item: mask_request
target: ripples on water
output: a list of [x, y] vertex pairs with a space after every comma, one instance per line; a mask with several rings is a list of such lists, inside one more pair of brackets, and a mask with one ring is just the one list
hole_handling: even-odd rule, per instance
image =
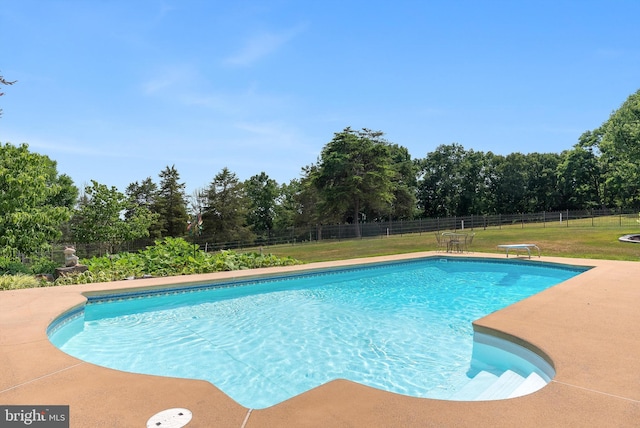
[[[84, 330], [60, 346], [65, 352], [90, 362], [132, 372], [209, 380], [245, 407], [256, 408], [267, 407], [334, 379], [345, 378], [381, 389], [418, 397], [440, 398], [467, 377], [472, 347], [472, 321], [575, 275], [580, 272], [532, 265], [422, 261], [290, 280], [223, 289], [194, 292], [187, 295], [154, 297], [116, 303], [118, 315], [110, 315], [108, 303], [86, 306]], [[153, 300], [163, 299], [176, 305], [167, 310]], [[130, 306], [142, 312], [126, 313]], [[148, 304], [154, 309], [141, 309]]]

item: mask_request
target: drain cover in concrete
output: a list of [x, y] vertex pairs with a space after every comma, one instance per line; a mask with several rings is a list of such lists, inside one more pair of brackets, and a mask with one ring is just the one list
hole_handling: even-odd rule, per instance
[[172, 408], [160, 412], [151, 417], [147, 422], [147, 428], [182, 428], [192, 420], [192, 413], [190, 410], [182, 408]]

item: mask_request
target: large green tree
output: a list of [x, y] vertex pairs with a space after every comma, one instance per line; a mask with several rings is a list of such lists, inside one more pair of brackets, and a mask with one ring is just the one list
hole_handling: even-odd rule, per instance
[[252, 240], [254, 235], [246, 225], [246, 217], [248, 205], [243, 185], [235, 174], [225, 167], [215, 177], [206, 191], [206, 204], [202, 216], [203, 223], [202, 228], [202, 238], [210, 239], [217, 243], [225, 243]]
[[527, 212], [526, 208], [528, 173], [526, 159], [526, 157], [523, 153], [517, 152], [510, 154], [503, 158], [497, 163], [496, 168], [497, 173], [495, 189], [496, 209], [496, 213], [518, 213]]
[[280, 190], [277, 182], [269, 177], [264, 171], [259, 174], [253, 176], [244, 182], [245, 195], [248, 201], [247, 224], [251, 227], [254, 233], [261, 234], [273, 229], [276, 213], [276, 202]]
[[478, 180], [482, 180], [481, 170], [482, 166], [482, 153], [476, 155], [473, 151], [469, 152], [456, 142], [448, 145], [440, 145], [432, 152], [428, 153], [424, 159], [418, 161], [419, 166], [420, 178], [418, 185], [418, 198], [420, 207], [426, 217], [438, 217], [470, 214], [475, 200], [482, 196], [478, 194]]
[[[149, 236], [148, 230], [155, 217], [146, 207], [142, 206], [135, 207], [126, 196], [117, 190], [114, 186], [110, 187], [92, 180], [90, 185], [86, 186], [78, 208], [72, 221], [72, 230], [75, 241], [79, 243], [86, 243], [97, 244], [112, 253], [118, 250], [120, 245], [125, 242]], [[127, 217], [123, 216], [124, 211], [131, 214]]]
[[392, 218], [406, 220], [411, 219], [417, 214], [417, 197], [416, 199], [418, 165], [412, 158], [407, 148], [396, 144], [391, 144], [389, 147], [391, 159], [391, 167], [394, 172], [392, 180], [393, 197], [391, 205], [391, 211], [389, 214]]
[[[301, 218], [306, 211], [302, 196], [303, 192], [303, 185], [300, 179], [294, 179], [287, 183], [282, 184], [279, 188], [278, 195], [276, 199], [274, 229], [284, 229], [301, 225], [306, 226], [315, 224], [315, 221], [306, 221]], [[315, 210], [309, 210], [309, 212], [315, 212]]]
[[418, 186], [418, 195], [419, 205], [427, 217], [482, 215], [502, 213], [530, 212], [555, 209], [560, 202], [557, 171], [561, 159], [561, 155], [533, 153], [529, 154], [513, 153], [505, 157], [490, 152], [486, 153], [467, 150], [457, 143], [441, 145], [419, 162], [421, 175]]
[[180, 182], [180, 176], [175, 166], [167, 166], [159, 175], [160, 179], [160, 183], [153, 209], [158, 215], [162, 230], [162, 236], [180, 237], [185, 235], [188, 220], [186, 196], [185, 193], [185, 184]]
[[601, 155], [600, 159], [605, 173], [605, 184], [607, 191], [608, 203], [619, 207], [640, 206], [640, 90], [633, 94], [622, 104], [620, 108], [613, 112], [608, 120], [594, 133], [600, 137], [597, 143]]
[[125, 193], [132, 204], [136, 206], [143, 206], [150, 210], [156, 204], [156, 200], [158, 196], [158, 187], [156, 183], [154, 183], [151, 177], [148, 177], [141, 182], [134, 182], [128, 185]]
[[[157, 184], [152, 181], [151, 177], [148, 177], [141, 182], [134, 182], [129, 184], [126, 189], [125, 192], [129, 202], [129, 207], [124, 214], [126, 219], [131, 218], [135, 213], [138, 208], [143, 207], [151, 212], [154, 212], [158, 193]], [[160, 216], [156, 216], [156, 220], [149, 226], [149, 237], [153, 238], [154, 240], [162, 237], [162, 226]]]
[[593, 182], [591, 192], [596, 192], [602, 206], [633, 207], [640, 207], [640, 89], [633, 94], [597, 129], [585, 132], [581, 137], [578, 146], [594, 154], [597, 161], [597, 169], [590, 162], [588, 166], [592, 172], [596, 170], [601, 179]]
[[393, 184], [396, 174], [393, 168], [393, 162], [389, 143], [383, 139], [383, 132], [367, 130], [355, 131], [346, 127], [342, 132], [336, 133], [333, 138], [322, 150], [318, 164], [310, 170], [312, 183], [317, 188], [320, 199], [320, 210], [322, 217], [330, 221], [347, 221], [353, 223], [355, 236], [360, 237], [359, 222], [363, 213], [369, 211], [384, 215], [390, 212], [394, 201]]
[[71, 208], [75, 203], [78, 192], [70, 178], [65, 175], [58, 175], [56, 163], [46, 156], [31, 152], [26, 144], [17, 146], [7, 143], [0, 146], [0, 245], [4, 251], [15, 251], [29, 255], [48, 247], [49, 243], [61, 237], [61, 225], [71, 217]]
[[559, 182], [557, 174], [558, 167], [562, 160], [562, 156], [554, 153], [535, 153], [526, 154], [527, 180], [527, 187], [525, 196], [524, 207], [525, 212], [530, 212], [549, 211], [559, 207], [561, 200], [559, 188]]
[[602, 172], [602, 167], [599, 159], [594, 152], [594, 148], [590, 142], [592, 133], [588, 131], [579, 138], [584, 144], [576, 144], [573, 149], [562, 152], [562, 161], [558, 164], [558, 187], [561, 201], [558, 208], [575, 210], [582, 209], [604, 208], [604, 178]]
[[[317, 165], [308, 165], [302, 168], [302, 178], [293, 180], [289, 184], [281, 186], [281, 192], [278, 205], [278, 224], [288, 227], [316, 227], [321, 228], [323, 223], [328, 223], [332, 222], [321, 216], [320, 205], [320, 194], [317, 187], [314, 185], [313, 178]], [[320, 234], [317, 239], [321, 239]], [[283, 222], [287, 219], [288, 223]]]
[[610, 117], [602, 126], [602, 135], [600, 143], [601, 150], [612, 150], [621, 155], [625, 155], [628, 160], [635, 163], [640, 163], [640, 90], [628, 97], [621, 107], [612, 113]]

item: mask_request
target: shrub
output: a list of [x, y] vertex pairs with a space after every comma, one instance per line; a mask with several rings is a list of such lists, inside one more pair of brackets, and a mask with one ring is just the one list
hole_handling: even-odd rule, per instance
[[55, 280], [54, 285], [61, 285], [84, 284], [103, 282], [108, 282], [114, 280], [110, 272], [106, 271], [97, 272], [85, 271], [86, 272], [68, 274], [64, 276], [59, 277]]
[[25, 274], [30, 273], [29, 268], [21, 262], [13, 258], [2, 256], [4, 257], [0, 257], [0, 274], [4, 275]]
[[[180, 238], [165, 238], [146, 248], [135, 253], [122, 253], [80, 260], [89, 268], [85, 272], [67, 275], [56, 279], [53, 285], [83, 284], [137, 278], [147, 275], [156, 276], [184, 275], [265, 267], [294, 265], [302, 263], [290, 257], [281, 258], [270, 254], [265, 255], [256, 253], [239, 253], [231, 250], [212, 253], [201, 251], [197, 245], [191, 244]], [[7, 280], [7, 285], [0, 289], [23, 288], [48, 285], [32, 277], [27, 281], [27, 273], [41, 274], [55, 272], [56, 264], [46, 259], [34, 259], [30, 270], [22, 264], [0, 256], [0, 272], [20, 273], [23, 275], [17, 279]]]
[[30, 273], [37, 275], [38, 274], [54, 274], [55, 269], [60, 266], [55, 262], [47, 258], [41, 257], [37, 257], [32, 260], [29, 267]]
[[39, 287], [44, 285], [44, 282], [40, 281], [31, 275], [27, 275], [22, 273], [20, 273], [13, 275], [9, 275], [5, 274], [0, 276], [0, 290], [7, 290], [29, 288]]
[[59, 278], [55, 281], [55, 285], [70, 284], [80, 284], [96, 282], [103, 282], [133, 278], [138, 278], [144, 275], [161, 276], [184, 275], [276, 266], [284, 266], [300, 264], [298, 260], [288, 257], [280, 258], [273, 255], [266, 255], [255, 253], [239, 253], [229, 250], [216, 253], [207, 253], [199, 249], [197, 245], [191, 244], [180, 238], [165, 238], [146, 248], [135, 253], [122, 253], [82, 260], [81, 263], [87, 265], [88, 271]]

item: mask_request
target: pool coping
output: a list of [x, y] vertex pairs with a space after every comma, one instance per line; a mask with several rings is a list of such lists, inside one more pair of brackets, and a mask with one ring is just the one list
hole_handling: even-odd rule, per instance
[[[194, 413], [188, 427], [295, 427], [484, 426], [632, 426], [640, 417], [640, 313], [637, 309], [640, 293], [640, 263], [632, 262], [543, 257], [525, 261], [529, 263], [551, 262], [594, 268], [545, 291], [474, 322], [476, 330], [507, 338], [546, 354], [553, 362], [557, 374], [548, 386], [533, 394], [509, 400], [477, 402], [459, 402], [414, 398], [386, 392], [345, 380], [335, 380], [267, 409], [248, 409], [239, 405], [210, 383], [198, 380], [180, 379], [126, 373], [93, 365], [64, 354], [49, 342], [46, 333], [48, 325], [62, 313], [85, 303], [83, 294], [139, 289], [268, 275], [442, 255], [433, 251], [400, 255], [201, 275], [31, 289], [0, 292], [0, 405], [70, 405], [71, 427], [125, 427], [144, 426], [152, 415], [168, 408], [187, 408]], [[470, 256], [506, 259], [503, 255], [478, 253]]]

